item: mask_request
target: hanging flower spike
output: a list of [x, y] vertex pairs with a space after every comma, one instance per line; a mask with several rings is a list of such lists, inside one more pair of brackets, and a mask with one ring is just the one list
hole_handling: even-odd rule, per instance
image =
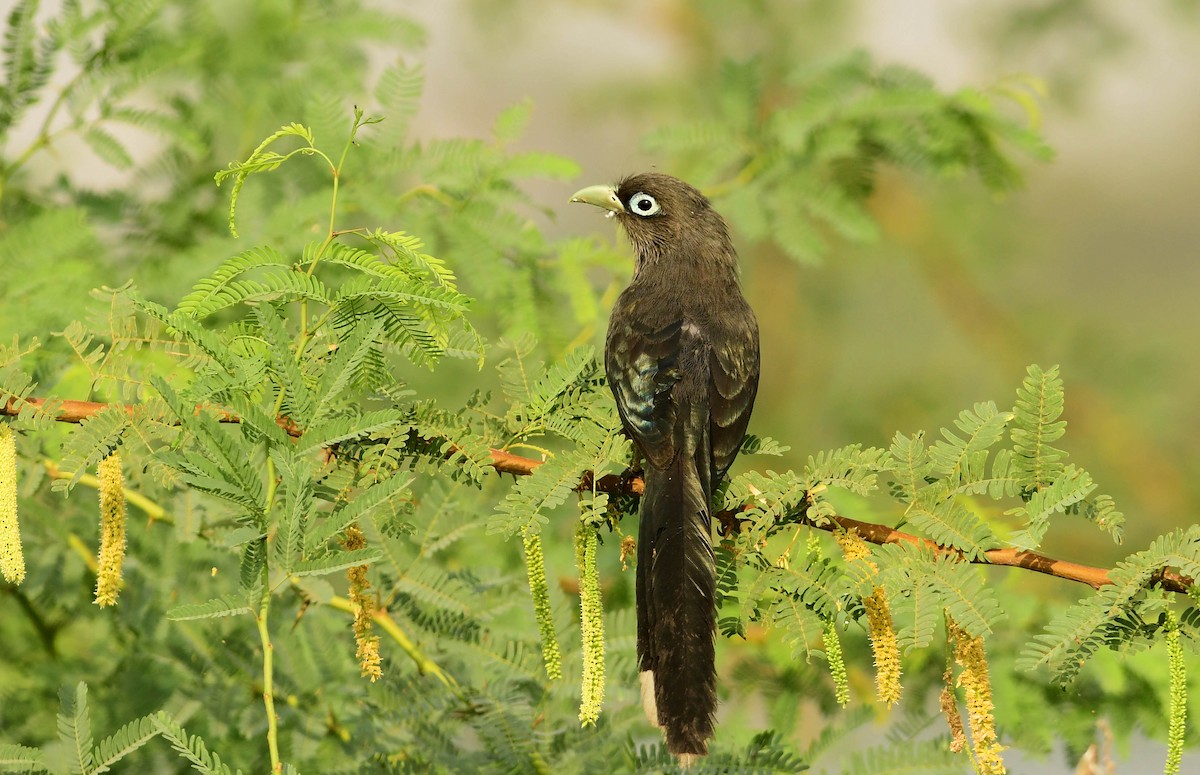
[[[356, 656], [360, 665], [360, 674], [373, 682], [382, 677], [381, 658], [379, 649], [380, 637], [372, 634], [373, 621], [369, 596], [370, 584], [367, 574], [368, 565], [358, 565], [347, 569], [347, 576], [350, 583], [349, 596], [355, 607], [353, 630], [356, 643]], [[344, 548], [350, 551], [366, 548], [367, 544], [365, 535], [355, 523], [346, 528], [345, 535], [341, 542]]]
[[840, 641], [834, 621], [828, 621], [823, 634], [823, 645], [830, 671], [835, 687], [835, 698], [841, 707], [846, 707], [849, 702], [849, 694], [848, 673], [845, 665]]
[[15, 439], [11, 428], [6, 424], [0, 424], [0, 573], [6, 581], [15, 585], [21, 583], [26, 573], [18, 523], [16, 494], [17, 476]]
[[1184, 744], [1187, 715], [1187, 678], [1183, 651], [1177, 619], [1173, 611], [1167, 611], [1166, 643], [1170, 678], [1169, 704], [1168, 752], [1163, 775], [1174, 775], [1179, 772]]
[[95, 603], [102, 607], [115, 605], [122, 585], [122, 568], [126, 550], [126, 505], [120, 452], [115, 450], [100, 462], [98, 469], [100, 513], [100, 546], [98, 554]]
[[901, 663], [896, 632], [888, 601], [882, 587], [876, 587], [871, 595], [862, 599], [867, 613], [869, 634], [875, 658], [877, 694], [879, 700], [890, 706], [898, 702], [901, 694]]
[[[896, 632], [889, 602], [882, 587], [876, 586], [871, 595], [862, 597], [867, 616], [868, 632], [875, 660], [877, 696], [879, 700], [890, 706], [898, 702], [901, 695], [901, 662]], [[834, 537], [848, 562], [862, 561], [874, 572], [878, 573], [878, 567], [870, 558], [870, 547], [856, 530], [834, 532]]]
[[994, 709], [987, 662], [982, 638], [971, 636], [947, 616], [948, 633], [955, 643], [955, 660], [962, 669], [957, 684], [964, 689], [970, 731], [974, 747], [978, 772], [982, 775], [1003, 775], [1007, 772], [1000, 754], [1004, 747], [999, 744], [995, 728]]
[[954, 691], [953, 676], [949, 653], [946, 668], [943, 675], [943, 686], [939, 696], [939, 706], [947, 721], [951, 734], [950, 750], [955, 753], [959, 753], [963, 751], [966, 745], [966, 735], [961, 716], [958, 710], [956, 696]]
[[599, 718], [605, 689], [604, 682], [605, 665], [603, 617], [596, 560], [597, 538], [595, 528], [581, 521], [577, 528], [575, 543], [576, 560], [580, 576], [580, 593], [583, 666], [582, 689], [579, 718], [583, 726], [594, 725]]
[[523, 536], [524, 553], [530, 590], [540, 635], [543, 657], [547, 677], [551, 680], [558, 680], [562, 678], [561, 656], [554, 626], [540, 533], [528, 529]]

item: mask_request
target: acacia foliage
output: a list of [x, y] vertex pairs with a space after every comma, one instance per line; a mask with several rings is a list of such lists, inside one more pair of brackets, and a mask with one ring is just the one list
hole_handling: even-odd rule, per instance
[[[597, 237], [556, 241], [537, 227], [521, 185], [530, 177], [573, 178], [579, 167], [567, 157], [513, 149], [533, 111], [521, 102], [497, 117], [487, 138], [414, 141], [407, 132], [424, 88], [419, 64], [394, 64], [364, 90], [365, 38], [416, 47], [422, 33], [407, 20], [347, 3], [253, 3], [230, 25], [208, 4], [153, 2], [99, 6], [67, 1], [48, 25], [33, 24], [38, 4], [22, 0], [6, 27], [0, 136], [38, 104], [59, 104], [63, 122], [34, 133], [33, 147], [4, 158], [0, 254], [17, 275], [52, 262], [65, 284], [103, 285], [92, 318], [70, 323], [53, 304], [11, 326], [20, 336], [0, 346], [0, 397], [58, 396], [118, 403], [69, 430], [52, 423], [53, 408], [20, 411], [23, 535], [32, 547], [28, 580], [4, 598], [3, 733], [0, 768], [99, 773], [123, 757], [146, 771], [189, 765], [201, 772], [265, 770], [267, 722], [261, 701], [264, 647], [254, 632], [258, 616], [271, 634], [278, 735], [286, 768], [309, 772], [392, 771], [654, 771], [675, 766], [644, 722], [636, 700], [631, 571], [618, 571], [620, 538], [631, 530], [636, 498], [578, 486], [631, 464], [593, 347], [609, 299], [629, 271], [620, 249]], [[1003, 739], [1034, 752], [1087, 740], [1096, 687], [1120, 681], [1098, 704], [1116, 718], [1162, 726], [1166, 681], [1143, 662], [1104, 663], [1110, 652], [1141, 653], [1167, 638], [1170, 599], [1150, 583], [1165, 566], [1195, 576], [1200, 534], [1171, 532], [1115, 568], [1112, 583], [1071, 607], [1035, 612], [966, 560], [1005, 544], [1037, 548], [1053, 524], [1081, 516], [1120, 541], [1123, 517], [1083, 469], [1067, 461], [1059, 372], [1030, 366], [1012, 403], [977, 402], [936, 433], [898, 432], [887, 447], [856, 443], [814, 454], [791, 471], [768, 469], [788, 448], [764, 436], [747, 439], [743, 469], [720, 496], [745, 522], [717, 546], [727, 703], [765, 702], [768, 725], [727, 718], [706, 769], [724, 772], [802, 769], [826, 756], [867, 714], [838, 710], [823, 661], [830, 628], [845, 639], [849, 670], [869, 674], [864, 599], [883, 588], [906, 662], [904, 718], [875, 746], [842, 761], [847, 772], [962, 771], [943, 738], [912, 742], [925, 721], [923, 693], [940, 679], [943, 617], [990, 644]], [[745, 238], [775, 241], [797, 260], [812, 262], [838, 243], [878, 237], [866, 202], [882, 169], [946, 178], [969, 173], [997, 192], [1016, 185], [1022, 152], [1047, 156], [1041, 140], [985, 91], [940, 92], [925, 76], [855, 54], [775, 72], [766, 61], [726, 62], [714, 84], [713, 117], [658, 130], [645, 141], [706, 187]], [[118, 446], [151, 523], [131, 531], [126, 588], [115, 613], [90, 608], [84, 546], [94, 539], [83, 478]], [[577, 725], [582, 654], [569, 540], [577, 520], [600, 532], [609, 702], [594, 729]], [[64, 180], [66, 207], [24, 178], [31, 158], [72, 133], [103, 161], [133, 173], [130, 189], [98, 194]], [[367, 565], [380, 611], [385, 677], [374, 685], [360, 678], [344, 610], [346, 570]], [[796, 540], [839, 513], [903, 525], [956, 553], [895, 544], [872, 550], [868, 562], [846, 561], [825, 538]], [[549, 618], [562, 647], [563, 679], [548, 679], [516, 538], [541, 533], [551, 580]], [[489, 467], [493, 448], [546, 460], [532, 475], [502, 482]], [[123, 122], [153, 133], [163, 145], [153, 158], [139, 158], [112, 127]], [[796, 742], [806, 699], [821, 707], [824, 733], [809, 746]], [[227, 113], [264, 116], [249, 146], [223, 129]], [[151, 255], [162, 260], [126, 286], [126, 262]], [[1184, 608], [1176, 631], [1193, 645], [1200, 616]], [[135, 249], [115, 244], [106, 233], [113, 224], [144, 238]], [[352, 524], [365, 531], [368, 547], [348, 550], [338, 538]], [[49, 85], [56, 65], [78, 75], [56, 93]], [[783, 106], [765, 123], [755, 109], [768, 94]], [[72, 682], [56, 702], [61, 674], [79, 675], [92, 689]], [[373, 110], [351, 110], [346, 94], [362, 94]], [[92, 727], [118, 730], [95, 744]], [[229, 51], [273, 52], [242, 61]]]

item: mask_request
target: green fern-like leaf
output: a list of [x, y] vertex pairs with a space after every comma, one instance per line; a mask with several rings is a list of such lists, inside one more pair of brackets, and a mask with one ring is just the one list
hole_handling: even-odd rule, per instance
[[532, 116], [533, 102], [528, 98], [503, 110], [495, 120], [492, 129], [492, 134], [498, 143], [507, 144], [519, 139], [527, 127]]
[[87, 699], [87, 685], [80, 681], [72, 691], [64, 687], [60, 692], [61, 710], [57, 717], [58, 736], [67, 751], [68, 762], [72, 772], [83, 773], [91, 773], [95, 766], [90, 715]]
[[314, 575], [326, 575], [360, 565], [368, 565], [379, 560], [381, 556], [381, 550], [373, 547], [359, 550], [333, 552], [323, 557], [304, 560], [296, 563], [291, 570], [292, 574], [300, 577]]
[[408, 67], [401, 65], [389, 67], [381, 75], [375, 89], [375, 96], [379, 101], [387, 116], [386, 130], [393, 141], [401, 141], [405, 138], [411, 119], [415, 116], [424, 85], [423, 69], [418, 65]]
[[994, 625], [1006, 615], [998, 602], [992, 589], [988, 587], [980, 570], [949, 556], [940, 555], [930, 564], [921, 563], [922, 569], [929, 568], [931, 572], [924, 580], [930, 589], [936, 591], [941, 599], [941, 605], [965, 631], [976, 637], [984, 637], [992, 633]]
[[1044, 371], [1038, 365], [1030, 365], [1017, 395], [1010, 434], [1015, 452], [1013, 466], [1022, 487], [1028, 491], [1038, 490], [1058, 480], [1067, 454], [1051, 445], [1064, 436], [1066, 423], [1060, 419], [1064, 405], [1063, 385], [1057, 365]]
[[294, 563], [304, 555], [304, 538], [309, 526], [310, 515], [314, 509], [314, 492], [313, 469], [315, 464], [311, 458], [290, 455], [286, 449], [271, 449], [272, 459], [276, 461], [276, 469], [282, 481], [284, 494], [283, 510], [279, 520], [276, 539], [274, 543], [278, 564], [286, 571], [290, 571]]
[[240, 364], [234, 356], [232, 351], [219, 335], [203, 327], [192, 317], [182, 314], [171, 313], [163, 306], [142, 298], [135, 292], [131, 290], [125, 293], [135, 306], [143, 313], [166, 326], [175, 335], [194, 347], [204, 356], [230, 374], [238, 373]]
[[348, 440], [399, 429], [407, 429], [410, 425], [410, 419], [407, 414], [394, 409], [381, 409], [356, 416], [332, 418], [316, 424], [309, 428], [301, 438], [297, 450], [299, 454], [311, 453]]
[[286, 414], [303, 427], [307, 425], [314, 410], [315, 401], [310, 384], [291, 349], [292, 342], [279, 312], [272, 305], [258, 305], [253, 313], [261, 328], [261, 335], [267, 340], [270, 367], [283, 392], [283, 408]]
[[310, 551], [325, 544], [343, 531], [346, 527], [367, 515], [380, 506], [393, 501], [413, 483], [413, 476], [394, 475], [368, 486], [347, 503], [325, 516], [317, 525], [307, 532], [304, 538], [305, 551]]
[[359, 325], [340, 341], [332, 359], [326, 364], [321, 379], [315, 388], [315, 406], [313, 414], [313, 422], [323, 420], [334, 408], [348, 386], [360, 378], [364, 366], [378, 348], [378, 338], [382, 331], [382, 324], [377, 322], [373, 325]]
[[924, 441], [924, 432], [919, 432], [908, 437], [897, 431], [889, 450], [892, 460], [891, 469], [896, 479], [897, 493], [899, 499], [905, 502], [911, 502], [916, 499], [918, 491], [926, 485], [926, 478], [932, 467]]
[[56, 479], [53, 486], [57, 490], [70, 490], [82, 475], [94, 469], [101, 460], [109, 456], [120, 444], [123, 437], [131, 425], [131, 417], [124, 407], [116, 405], [108, 405], [98, 412], [82, 421], [78, 430], [69, 436], [62, 453], [61, 464], [64, 469], [73, 472], [69, 479]]
[[81, 364], [86, 367], [94, 376], [106, 353], [104, 343], [95, 343], [95, 334], [79, 321], [72, 321], [60, 334], [69, 345]]
[[204, 318], [220, 309], [237, 303], [238, 298], [229, 295], [228, 286], [245, 273], [261, 267], [284, 266], [288, 264], [286, 259], [270, 246], [258, 246], [226, 259], [213, 273], [197, 282], [190, 293], [180, 301], [177, 311], [196, 318]]
[[232, 771], [221, 760], [220, 756], [215, 753], [210, 753], [204, 741], [197, 735], [190, 735], [166, 712], [161, 711], [152, 717], [163, 737], [170, 742], [172, 746], [181, 757], [191, 762], [193, 769], [205, 775], [240, 775], [240, 770]]
[[511, 420], [516, 426], [540, 423], [549, 415], [563, 409], [571, 393], [579, 388], [582, 379], [595, 378], [599, 371], [592, 347], [582, 347], [571, 351], [560, 360], [550, 365], [538, 375], [527, 381], [520, 399], [510, 411]]
[[864, 449], [861, 445], [856, 444], [830, 451], [824, 451], [810, 457], [804, 471], [805, 478], [814, 484], [821, 484], [846, 490], [861, 495], [868, 495], [878, 488], [878, 473], [889, 469], [890, 461], [886, 450], [872, 447]]
[[1124, 534], [1124, 515], [1118, 510], [1112, 497], [1107, 495], [1098, 495], [1094, 499], [1086, 500], [1081, 506], [1080, 511], [1085, 517], [1110, 534], [1114, 541], [1119, 544], [1123, 542]]
[[334, 327], [342, 331], [365, 319], [383, 323], [385, 340], [397, 347], [416, 363], [431, 366], [449, 353], [448, 346], [454, 336], [465, 330], [475, 339], [479, 338], [464, 318], [469, 299], [453, 290], [413, 277], [363, 277], [343, 285], [332, 301], [335, 308]]
[[329, 292], [319, 279], [300, 271], [280, 267], [265, 269], [256, 280], [228, 280], [220, 288], [203, 299], [203, 313], [209, 315], [240, 303], [254, 304], [264, 302], [307, 300], [327, 305], [332, 304]]
[[255, 457], [256, 452], [239, 426], [227, 424], [223, 427], [208, 413], [197, 414], [193, 404], [184, 403], [168, 384], [161, 380], [155, 380], [155, 386], [193, 442], [186, 452], [180, 449], [165, 450], [158, 453], [156, 459], [174, 472], [185, 482], [196, 489], [239, 505], [244, 509], [244, 518], [257, 525], [262, 523], [265, 508], [263, 486], [256, 469], [245, 464]]
[[826, 624], [819, 616], [806, 606], [796, 597], [789, 595], [783, 595], [777, 601], [771, 613], [771, 625], [781, 631], [784, 642], [791, 646], [793, 658], [807, 657], [813, 650], [813, 644], [820, 643]]
[[97, 774], [110, 771], [111, 766], [159, 735], [159, 730], [152, 716], [148, 715], [125, 724], [112, 735], [102, 740], [93, 753], [96, 768], [90, 772]]
[[510, 155], [504, 160], [498, 172], [507, 176], [523, 178], [541, 178], [557, 180], [569, 180], [578, 176], [581, 171], [580, 165], [573, 159], [558, 154], [532, 151]]
[[456, 577], [429, 563], [417, 563], [408, 568], [405, 573], [393, 582], [396, 590], [410, 596], [418, 602], [446, 611], [458, 614], [467, 614], [473, 609], [467, 602], [470, 598], [470, 590]]
[[261, 534], [254, 535], [252, 530], [244, 529], [245, 533], [250, 533], [249, 540], [244, 540], [242, 555], [239, 567], [239, 578], [241, 589], [248, 595], [253, 591], [259, 589], [264, 582], [263, 574], [267, 566], [267, 549], [266, 536]]
[[134, 165], [134, 161], [129, 152], [121, 142], [109, 132], [98, 127], [92, 126], [83, 135], [83, 139], [97, 156], [105, 162], [120, 169], [128, 169]]
[[983, 465], [988, 449], [1000, 440], [1007, 424], [1013, 415], [1008, 412], [999, 412], [993, 402], [977, 403], [973, 409], [963, 410], [955, 421], [955, 425], [965, 438], [944, 427], [941, 432], [944, 439], [936, 441], [929, 451], [930, 458], [934, 472], [944, 476], [952, 486], [966, 480], [981, 478]]
[[409, 271], [415, 271], [441, 286], [453, 291], [457, 291], [457, 282], [454, 273], [442, 260], [421, 252], [422, 242], [418, 237], [401, 232], [388, 232], [381, 229], [377, 229], [368, 235], [368, 238], [389, 248], [404, 262]]
[[179, 605], [168, 610], [166, 614], [167, 618], [174, 621], [188, 621], [193, 620], [221, 618], [253, 613], [252, 608], [248, 605], [246, 596], [242, 595], [215, 598], [204, 603]]
[[7, 18], [2, 48], [4, 77], [0, 89], [0, 137], [4, 137], [29, 105], [36, 101], [38, 93], [48, 81], [53, 69], [54, 57], [61, 43], [57, 36], [50, 36], [38, 41], [36, 17], [39, 4], [37, 0], [20, 0], [12, 6]]
[[976, 514], [965, 507], [942, 483], [938, 482], [923, 488], [905, 512], [905, 520], [919, 529], [938, 544], [961, 550], [968, 559], [977, 559], [987, 550], [996, 546], [998, 542], [989, 526]]
[[692, 150], [704, 150], [736, 140], [728, 125], [724, 122], [712, 120], [702, 120], [658, 128], [646, 136], [642, 143], [650, 150], [674, 153]]
[[530, 476], [522, 477], [496, 509], [497, 513], [489, 521], [488, 532], [511, 535], [527, 530], [539, 531], [549, 521], [544, 512], [564, 503], [580, 481], [581, 473], [584, 469], [578, 456], [569, 454], [562, 454], [540, 465]]
[[1073, 680], [1088, 659], [1103, 646], [1119, 649], [1133, 642], [1143, 631], [1139, 624], [1139, 606], [1146, 600], [1148, 585], [1156, 574], [1169, 567], [1177, 568], [1179, 572], [1193, 578], [1200, 577], [1200, 526], [1194, 525], [1157, 538], [1147, 550], [1132, 555], [1117, 565], [1109, 574], [1110, 583], [1103, 586], [1093, 595], [1054, 617], [1047, 625], [1045, 631], [1028, 644], [1017, 663], [1019, 668], [1030, 670], [1047, 667], [1057, 682], [1065, 685]]
[[0, 770], [8, 772], [45, 772], [49, 770], [43, 752], [39, 749], [16, 744], [0, 743]]
[[1060, 470], [1056, 479], [1048, 486], [1044, 486], [1035, 491], [1024, 506], [1008, 513], [1027, 517], [1026, 528], [1013, 534], [1010, 540], [1014, 546], [1024, 549], [1031, 549], [1038, 546], [1048, 527], [1050, 519], [1054, 514], [1066, 512], [1092, 493], [1097, 488], [1088, 474], [1072, 465]]
[[247, 177], [251, 174], [264, 172], [276, 169], [293, 154], [281, 155], [267, 149], [276, 141], [289, 136], [302, 138], [308, 145], [299, 152], [313, 153], [315, 148], [315, 142], [311, 130], [297, 123], [291, 123], [282, 127], [264, 140], [244, 162], [231, 162], [228, 168], [215, 173], [215, 180], [218, 186], [230, 177], [234, 177], [234, 186], [230, 198], [229, 226], [231, 234], [236, 238], [238, 234], [236, 228], [236, 209], [240, 192]]
[[109, 119], [121, 122], [153, 132], [169, 140], [195, 158], [201, 158], [209, 149], [197, 129], [181, 117], [156, 109], [137, 108], [126, 106], [113, 108], [108, 115]]
[[740, 455], [757, 455], [782, 456], [792, 448], [769, 437], [762, 437], [751, 434], [747, 434], [743, 440], [740, 451]]

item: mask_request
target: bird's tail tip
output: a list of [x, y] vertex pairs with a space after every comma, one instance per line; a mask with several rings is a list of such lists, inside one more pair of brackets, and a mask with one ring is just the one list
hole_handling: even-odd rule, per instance
[[639, 673], [641, 701], [644, 712], [650, 723], [656, 728], [660, 727], [655, 691], [654, 671], [646, 670]]

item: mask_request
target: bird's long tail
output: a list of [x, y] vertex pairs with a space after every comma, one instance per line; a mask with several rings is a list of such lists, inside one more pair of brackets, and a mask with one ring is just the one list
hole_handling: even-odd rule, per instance
[[713, 735], [716, 694], [714, 643], [715, 603], [715, 569], [710, 528], [710, 491], [708, 471], [699, 471], [695, 457], [679, 453], [664, 471], [647, 466], [639, 527], [637, 575], [638, 650], [644, 708], [651, 721], [663, 729], [669, 750], [676, 755], [706, 755], [708, 741]]

